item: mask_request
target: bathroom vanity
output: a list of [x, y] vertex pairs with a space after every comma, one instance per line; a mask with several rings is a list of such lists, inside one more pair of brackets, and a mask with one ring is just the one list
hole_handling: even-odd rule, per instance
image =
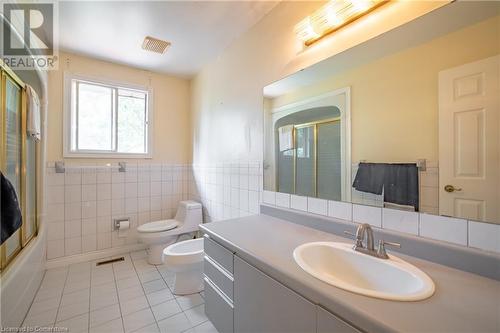
[[294, 260], [293, 252], [296, 247], [307, 242], [326, 241], [352, 243], [352, 240], [267, 215], [253, 216], [201, 225], [205, 235], [205, 263], [204, 274], [205, 282], [206, 314], [220, 332], [382, 332], [440, 331], [496, 332], [500, 326], [498, 311], [500, 304], [500, 282], [495, 280], [401, 254], [396, 255], [429, 274], [436, 286], [435, 294], [426, 300], [413, 302], [389, 301], [355, 294], [332, 286], [317, 279], [303, 271]]

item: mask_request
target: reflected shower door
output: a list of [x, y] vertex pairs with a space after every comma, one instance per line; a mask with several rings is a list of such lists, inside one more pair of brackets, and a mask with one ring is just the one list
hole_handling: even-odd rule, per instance
[[296, 187], [295, 192], [297, 195], [314, 197], [316, 196], [316, 160], [315, 129], [315, 125], [311, 125], [307, 126], [296, 128], [296, 152], [297, 156], [296, 161]]
[[318, 156], [317, 163], [317, 197], [325, 199], [340, 201], [342, 197], [341, 188], [342, 180], [341, 165], [341, 121], [332, 121], [334, 122], [321, 123], [317, 125], [317, 152]]

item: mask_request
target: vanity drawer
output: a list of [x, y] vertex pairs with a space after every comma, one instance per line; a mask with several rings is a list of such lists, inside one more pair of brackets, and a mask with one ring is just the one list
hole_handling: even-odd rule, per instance
[[233, 253], [226, 249], [222, 246], [210, 239], [209, 237], [205, 236], [204, 239], [204, 250], [205, 254], [225, 269], [232, 274], [233, 272]]
[[209, 278], [219, 289], [221, 291], [229, 298], [233, 301], [233, 283], [234, 281], [233, 276], [224, 269], [218, 264], [214, 260], [207, 256], [205, 256], [204, 261], [204, 272], [205, 276]]
[[205, 299], [205, 313], [219, 333], [232, 333], [234, 329], [233, 326], [233, 305], [222, 292], [220, 292], [214, 284], [206, 277], [204, 279], [205, 287], [204, 291]]

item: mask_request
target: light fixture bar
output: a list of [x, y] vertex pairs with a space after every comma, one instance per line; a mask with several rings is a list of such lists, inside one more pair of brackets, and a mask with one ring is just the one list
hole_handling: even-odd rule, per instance
[[308, 46], [351, 23], [361, 17], [369, 13], [390, 0], [332, 0], [310, 15], [305, 18], [296, 25], [294, 30], [298, 39], [302, 41], [304, 45]]

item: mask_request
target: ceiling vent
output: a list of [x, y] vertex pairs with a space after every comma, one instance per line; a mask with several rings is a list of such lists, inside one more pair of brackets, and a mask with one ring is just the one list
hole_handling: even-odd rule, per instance
[[142, 49], [149, 51], [154, 52], [161, 54], [163, 54], [166, 50], [171, 44], [171, 43], [166, 41], [155, 38], [150, 36], [146, 36], [144, 40], [142, 45]]

